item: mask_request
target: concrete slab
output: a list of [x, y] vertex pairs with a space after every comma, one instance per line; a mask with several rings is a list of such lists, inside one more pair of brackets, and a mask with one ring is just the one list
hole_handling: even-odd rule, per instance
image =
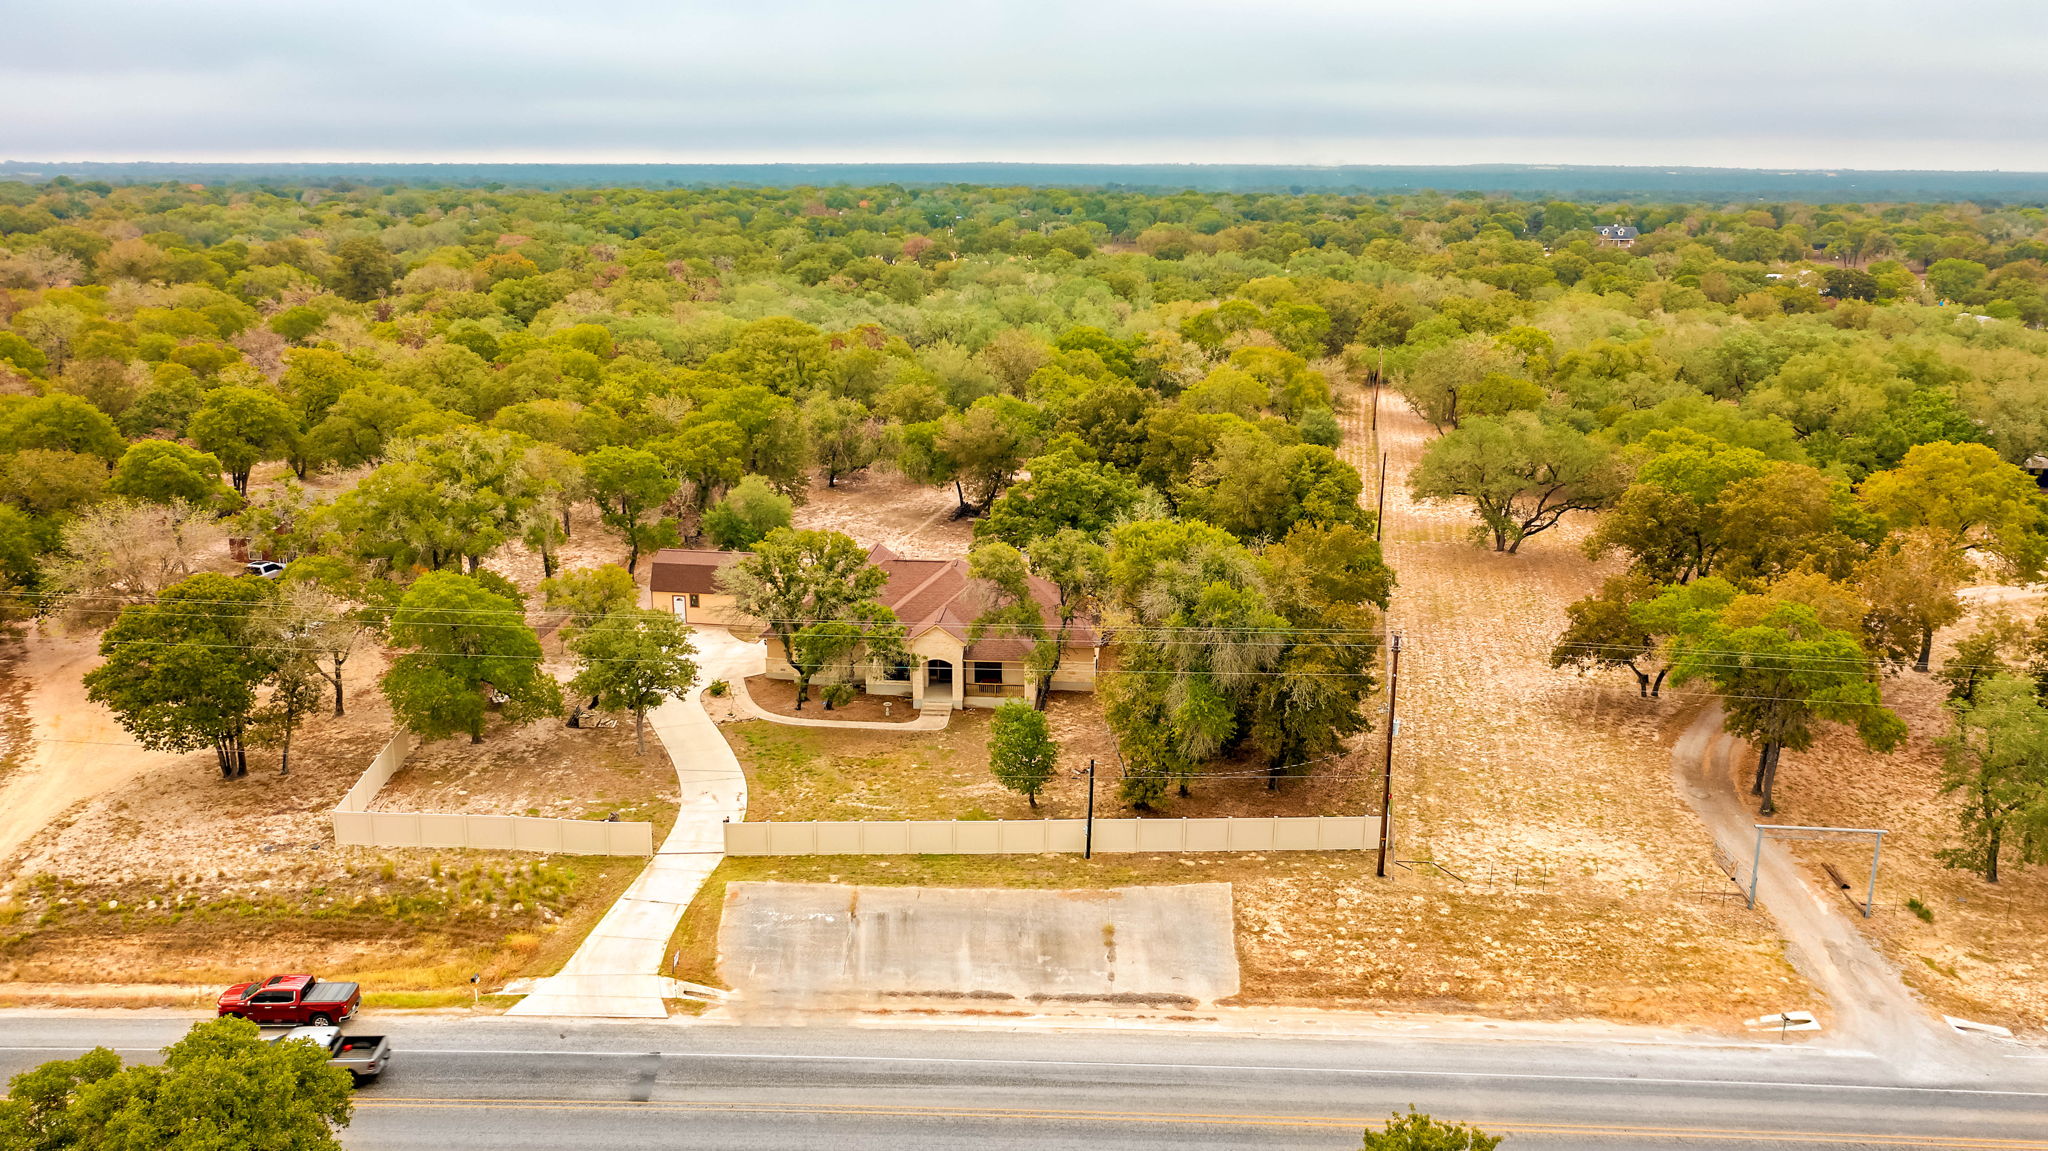
[[802, 1000], [842, 1001], [849, 997], [926, 996], [1125, 1002], [1150, 1000], [1204, 1003], [1234, 995], [1239, 989], [1230, 886], [1218, 884], [1061, 891], [895, 887], [747, 882], [729, 885], [720, 935], [720, 975], [747, 1000], [787, 1003]]

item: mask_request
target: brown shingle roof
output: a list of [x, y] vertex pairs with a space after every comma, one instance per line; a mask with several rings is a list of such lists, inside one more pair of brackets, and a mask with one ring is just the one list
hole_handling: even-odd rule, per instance
[[713, 579], [717, 571], [749, 554], [745, 552], [680, 549], [662, 549], [653, 558], [649, 586], [651, 592], [671, 594], [705, 594], [717, 592]]
[[[988, 609], [993, 597], [986, 582], [969, 577], [967, 560], [905, 559], [879, 545], [870, 551], [868, 559], [889, 576], [880, 598], [904, 624], [910, 639], [937, 628], [965, 642], [975, 620]], [[1028, 641], [1015, 636], [985, 639], [969, 654], [984, 659], [1021, 658]], [[1049, 582], [1033, 577], [1028, 583], [1048, 626], [1057, 627], [1057, 591]], [[1090, 646], [1098, 642], [1091, 617], [1078, 618], [1069, 634], [1070, 645]]]
[[[987, 609], [992, 598], [986, 582], [969, 577], [965, 559], [904, 559], [885, 546], [876, 545], [866, 557], [888, 577], [878, 598], [896, 614], [911, 638], [939, 628], [964, 643], [975, 620]], [[717, 592], [715, 572], [751, 553], [664, 548], [653, 557], [649, 587], [656, 594], [704, 594]], [[985, 659], [1021, 659], [1029, 643], [1022, 637], [991, 637], [974, 646], [969, 656]], [[1031, 578], [1030, 587], [1049, 626], [1057, 626], [1057, 591], [1047, 581]], [[1098, 643], [1092, 617], [1077, 618], [1068, 638], [1072, 646], [1089, 646]]]

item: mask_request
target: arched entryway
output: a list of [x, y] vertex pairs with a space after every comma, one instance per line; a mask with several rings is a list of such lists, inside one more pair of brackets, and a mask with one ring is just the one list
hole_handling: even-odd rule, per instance
[[925, 663], [927, 687], [942, 686], [950, 688], [953, 681], [953, 667], [949, 661], [933, 659]]

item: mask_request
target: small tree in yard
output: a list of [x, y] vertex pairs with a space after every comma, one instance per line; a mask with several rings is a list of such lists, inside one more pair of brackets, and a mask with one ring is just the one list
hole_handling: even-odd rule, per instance
[[1965, 839], [1964, 846], [1942, 852], [1942, 859], [1951, 866], [1973, 870], [1993, 884], [1999, 881], [2002, 848], [2016, 842], [2022, 862], [2038, 862], [2048, 857], [2048, 711], [2029, 680], [2002, 673], [1977, 683], [1972, 699], [1952, 702], [1956, 724], [1954, 732], [1942, 741], [1948, 756], [1942, 791], [1960, 795], [1964, 804], [1958, 815]]
[[269, 598], [269, 586], [260, 581], [202, 572], [168, 588], [156, 602], [128, 606], [102, 639], [100, 650], [106, 662], [83, 677], [90, 699], [107, 707], [145, 749], [183, 753], [211, 745], [224, 780], [247, 775], [247, 757], [242, 741], [254, 718], [259, 685], [275, 670], [269, 653], [262, 644], [255, 618]]
[[637, 606], [639, 592], [633, 576], [625, 569], [612, 563], [592, 568], [567, 569], [542, 581], [539, 587], [545, 605], [549, 610], [567, 613], [561, 630], [567, 635], [614, 612]]
[[599, 510], [601, 520], [620, 535], [629, 548], [627, 572], [636, 571], [638, 558], [645, 551], [673, 545], [679, 540], [674, 520], [645, 521], [646, 513], [658, 508], [676, 492], [677, 482], [666, 473], [659, 458], [645, 450], [612, 446], [600, 449], [583, 460], [583, 484]]
[[473, 743], [481, 743], [489, 691], [503, 697], [506, 717], [516, 723], [561, 712], [560, 686], [541, 670], [541, 644], [515, 601], [487, 591], [474, 578], [450, 572], [429, 572], [409, 587], [393, 614], [387, 631], [394, 646], [414, 649], [395, 657], [381, 684], [400, 722], [421, 737], [434, 740], [467, 730]]
[[1031, 807], [1036, 808], [1036, 796], [1051, 779], [1056, 769], [1058, 750], [1045, 715], [1023, 700], [1011, 700], [997, 708], [991, 723], [989, 750], [992, 774], [1006, 789], [1026, 795]]
[[1680, 686], [1703, 679], [1723, 695], [1724, 729], [1760, 749], [1753, 793], [1761, 796], [1760, 814], [1774, 814], [1773, 785], [1781, 750], [1803, 751], [1813, 744], [1817, 722], [1832, 721], [1852, 727], [1866, 746], [1887, 753], [1905, 740], [1905, 724], [1882, 704], [1870, 661], [1854, 635], [1824, 626], [1812, 606], [1760, 596], [1735, 596], [1733, 588], [1715, 576], [1673, 589], [1640, 609], [1639, 618], [1659, 633], [1672, 635], [1672, 682]]
[[1394, 1114], [1382, 1131], [1368, 1131], [1363, 1138], [1363, 1151], [1494, 1151], [1502, 1141], [1502, 1137], [1488, 1135], [1474, 1127], [1435, 1120], [1431, 1116], [1417, 1112], [1411, 1107], [1406, 1115]]
[[266, 640], [266, 646], [276, 664], [270, 679], [270, 695], [252, 717], [252, 737], [261, 744], [278, 746], [280, 750], [280, 775], [289, 774], [289, 758], [293, 737], [306, 718], [314, 713], [324, 701], [326, 682], [315, 658], [316, 649], [306, 646], [306, 639], [285, 633], [272, 633]]
[[290, 1148], [294, 1151], [340, 1151], [335, 1132], [352, 1118], [352, 1094], [347, 1072], [329, 1065], [326, 1049], [305, 1041], [265, 1042], [253, 1022], [219, 1018], [194, 1025], [185, 1037], [163, 1049], [163, 1064], [124, 1066], [114, 1051], [98, 1047], [75, 1059], [50, 1061], [14, 1077], [0, 1106], [0, 1147], [39, 1151], [74, 1148], [113, 1151], [156, 1149]]
[[579, 630], [568, 646], [579, 657], [579, 669], [569, 686], [579, 699], [595, 697], [599, 710], [632, 712], [634, 718], [636, 750], [644, 755], [644, 719], [646, 711], [669, 697], [686, 693], [696, 681], [697, 671], [690, 629], [670, 613], [625, 607]]
[[873, 600], [887, 581], [886, 573], [866, 561], [866, 552], [853, 539], [835, 531], [782, 529], [773, 530], [756, 545], [752, 554], [721, 569], [715, 578], [720, 589], [734, 596], [737, 610], [765, 622], [792, 668], [798, 665], [795, 636], [808, 626], [853, 618], [861, 605]]

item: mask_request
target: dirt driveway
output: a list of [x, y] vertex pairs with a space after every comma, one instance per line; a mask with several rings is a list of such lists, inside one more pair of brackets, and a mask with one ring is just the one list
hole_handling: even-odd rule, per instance
[[31, 725], [31, 743], [20, 767], [0, 782], [0, 882], [17, 879], [4, 868], [28, 841], [75, 804], [131, 782], [151, 769], [189, 757], [141, 749], [107, 710], [88, 701], [80, 677], [100, 662], [94, 638], [53, 637], [33, 628], [13, 672], [29, 683], [25, 706]]

